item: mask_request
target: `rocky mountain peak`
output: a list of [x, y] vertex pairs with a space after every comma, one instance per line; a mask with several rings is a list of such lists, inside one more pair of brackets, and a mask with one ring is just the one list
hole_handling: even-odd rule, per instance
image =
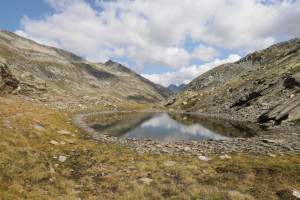
[[109, 60], [104, 63], [106, 66], [111, 66], [117, 63], [111, 60]]
[[115, 71], [116, 72], [122, 73], [133, 74], [137, 74], [134, 71], [123, 65], [117, 62], [111, 61], [113, 60], [109, 60], [103, 64], [105, 65], [105, 66], [110, 68], [110, 69]]

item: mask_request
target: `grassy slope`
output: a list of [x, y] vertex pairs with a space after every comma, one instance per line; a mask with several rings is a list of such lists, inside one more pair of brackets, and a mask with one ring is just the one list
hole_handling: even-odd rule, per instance
[[[274, 158], [261, 155], [231, 155], [232, 160], [219, 160], [217, 155], [213, 156], [213, 162], [203, 162], [194, 157], [146, 154], [139, 154], [122, 147], [98, 143], [84, 138], [80, 131], [76, 132], [76, 127], [71, 125], [69, 119], [71, 114], [52, 110], [0, 97], [0, 199], [95, 199], [240, 199], [288, 199], [293, 188], [300, 190], [300, 156], [278, 155]], [[34, 128], [35, 120], [41, 121], [46, 131], [39, 131]], [[139, 179], [144, 177], [152, 178], [153, 182], [149, 185], [140, 182]], [[63, 164], [53, 157], [62, 155], [67, 156], [67, 160]], [[64, 135], [55, 132], [59, 130], [67, 130], [76, 136]], [[174, 166], [168, 167], [163, 162], [172, 160], [177, 162]], [[65, 145], [54, 145], [50, 144], [51, 139], [60, 143], [64, 141]], [[59, 167], [54, 167], [56, 163]]]

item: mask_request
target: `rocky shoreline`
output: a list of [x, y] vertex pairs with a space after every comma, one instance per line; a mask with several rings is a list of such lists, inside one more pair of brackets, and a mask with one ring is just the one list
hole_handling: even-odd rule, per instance
[[[265, 134], [247, 138], [234, 138], [230, 140], [222, 140], [214, 141], [210, 140], [196, 141], [189, 141], [165, 143], [153, 141], [149, 139], [140, 140], [136, 139], [127, 139], [109, 136], [98, 132], [87, 126], [85, 122], [86, 118], [93, 115], [113, 113], [116, 111], [105, 111], [99, 112], [73, 115], [72, 120], [73, 124], [85, 132], [89, 138], [97, 140], [109, 144], [125, 146], [139, 153], [148, 153], [150, 152], [158, 154], [181, 154], [197, 156], [203, 155], [220, 154], [258, 153], [259, 154], [274, 155], [271, 153], [296, 154], [300, 153], [300, 130], [286, 125], [272, 127]], [[188, 113], [188, 114], [227, 119], [238, 121], [243, 121], [243, 118], [235, 119], [234, 117], [226, 115], [222, 116], [210, 115], [211, 114], [193, 113]], [[117, 111], [118, 112], [162, 112], [160, 111]], [[183, 112], [175, 112], [179, 114]]]

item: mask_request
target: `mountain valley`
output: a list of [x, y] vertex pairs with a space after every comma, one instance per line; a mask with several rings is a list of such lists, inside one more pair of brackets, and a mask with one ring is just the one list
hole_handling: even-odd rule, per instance
[[[259, 199], [284, 200], [288, 199], [297, 200], [300, 189], [300, 156], [300, 39], [296, 38], [250, 54], [236, 62], [221, 65], [201, 75], [188, 84], [167, 88], [151, 82], [125, 66], [111, 60], [104, 63], [94, 63], [67, 51], [42, 45], [7, 31], [0, 31], [0, 199], [169, 199], [250, 200]], [[206, 128], [223, 134], [220, 140], [209, 139], [172, 142], [161, 142], [148, 138], [124, 138], [116, 137], [123, 134], [122, 129], [131, 130], [149, 120], [151, 115], [162, 113], [170, 116], [169, 121], [187, 126], [193, 136], [197, 134], [199, 119]], [[161, 123], [172, 133], [171, 127], [162, 118], [148, 122], [147, 129]], [[118, 121], [119, 126], [111, 126]]]
[[178, 92], [185, 87], [186, 84], [180, 84], [179, 86], [172, 84], [168, 86], [168, 89], [174, 92]]

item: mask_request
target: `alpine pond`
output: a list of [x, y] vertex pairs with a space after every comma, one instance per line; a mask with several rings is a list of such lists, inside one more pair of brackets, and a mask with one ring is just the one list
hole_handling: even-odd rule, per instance
[[140, 140], [145, 139], [152, 139], [153, 141], [166, 142], [177, 142], [195, 140], [228, 140], [234, 137], [251, 137], [261, 133], [262, 129], [254, 124], [245, 124], [237, 122], [218, 119], [207, 118], [194, 115], [182, 114], [154, 113], [136, 112], [119, 112], [115, 113], [103, 114], [88, 117], [86, 121], [89, 127], [90, 127], [101, 134], [105, 134], [111, 136], [126, 138], [136, 138]]

